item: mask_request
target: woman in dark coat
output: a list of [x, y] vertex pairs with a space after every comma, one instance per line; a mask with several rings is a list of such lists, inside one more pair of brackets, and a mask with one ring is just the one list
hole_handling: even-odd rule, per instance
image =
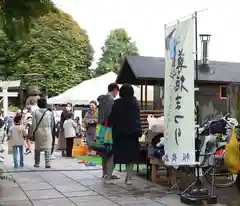
[[128, 84], [124, 84], [120, 89], [119, 95], [120, 97], [119, 99], [115, 100], [109, 117], [108, 124], [112, 127], [113, 137], [113, 146], [114, 164], [126, 164], [127, 175], [125, 181], [126, 184], [131, 184], [130, 180], [132, 175], [134, 164], [139, 161], [140, 148], [139, 144], [138, 139], [142, 134], [140, 120], [140, 111], [138, 103], [136, 97], [134, 97], [134, 91], [132, 86]]

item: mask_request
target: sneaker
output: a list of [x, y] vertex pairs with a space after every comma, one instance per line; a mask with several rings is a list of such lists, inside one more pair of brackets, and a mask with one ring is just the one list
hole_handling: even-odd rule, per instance
[[125, 183], [127, 185], [132, 185], [132, 182], [130, 180], [126, 180]]
[[132, 185], [131, 178], [132, 177], [126, 177], [125, 182], [126, 185]]
[[26, 149], [25, 153], [23, 154], [27, 155], [31, 153], [31, 150], [30, 149]]
[[52, 165], [45, 165], [45, 169], [46, 167], [47, 169], [52, 167], [50, 166]]
[[36, 168], [39, 168], [41, 166], [38, 164], [34, 164], [35, 169]]
[[2, 156], [0, 156], [0, 163], [3, 163], [4, 161], [4, 157]]
[[114, 174], [112, 174], [111, 178], [114, 180], [120, 179], [120, 177], [118, 175]]
[[66, 151], [63, 150], [62, 153], [62, 157], [66, 157], [67, 155], [66, 156]]
[[57, 158], [53, 155], [51, 155], [51, 160], [53, 160]]
[[104, 182], [105, 184], [109, 184], [113, 183], [113, 179], [111, 177], [105, 176], [104, 178]]

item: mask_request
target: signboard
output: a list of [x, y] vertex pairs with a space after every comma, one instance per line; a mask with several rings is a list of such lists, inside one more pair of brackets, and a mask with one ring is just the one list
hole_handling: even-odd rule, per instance
[[165, 136], [164, 146], [165, 152], [164, 161], [166, 165], [193, 165], [195, 162], [195, 115], [194, 110], [195, 106], [194, 91], [194, 58], [193, 54], [194, 48], [194, 18], [190, 18], [186, 20], [179, 22], [174, 25], [169, 26], [165, 28], [165, 74], [164, 97], [164, 138]]

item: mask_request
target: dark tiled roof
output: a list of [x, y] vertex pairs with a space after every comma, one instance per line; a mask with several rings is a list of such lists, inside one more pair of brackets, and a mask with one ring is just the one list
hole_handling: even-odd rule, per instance
[[151, 57], [141, 56], [134, 56], [130, 57], [127, 57], [126, 60], [129, 64], [133, 71], [136, 77], [151, 78], [163, 78], [164, 76], [164, 58]]
[[[144, 80], [148, 80], [148, 84], [152, 84], [153, 85], [158, 84], [163, 82], [164, 78], [164, 58], [157, 57], [135, 56], [130, 56], [125, 58], [122, 64], [117, 80], [118, 83], [144, 84]], [[203, 82], [214, 83], [223, 83], [240, 82], [240, 63], [228, 62], [211, 61], [209, 65], [213, 72], [210, 74], [199, 73], [199, 81]]]
[[208, 75], [199, 73], [199, 79], [200, 81], [219, 82], [224, 82], [228, 83], [235, 82], [240, 82], [240, 63], [232, 62], [226, 62], [214, 61], [210, 61], [210, 68], [212, 68], [213, 72], [213, 74], [212, 75]]

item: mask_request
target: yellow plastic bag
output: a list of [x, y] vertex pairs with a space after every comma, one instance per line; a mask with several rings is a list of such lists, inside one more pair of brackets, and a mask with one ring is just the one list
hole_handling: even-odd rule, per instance
[[228, 143], [225, 148], [224, 163], [228, 170], [234, 174], [236, 174], [240, 172], [240, 154], [239, 145], [236, 134], [236, 128], [234, 128], [232, 132], [232, 135]]

